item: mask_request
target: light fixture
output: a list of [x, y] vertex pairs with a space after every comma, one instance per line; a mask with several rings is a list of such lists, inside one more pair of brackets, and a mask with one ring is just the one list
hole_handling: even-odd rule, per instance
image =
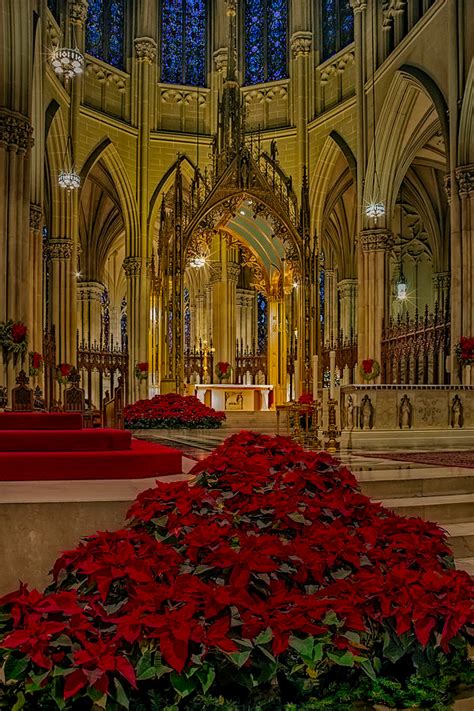
[[375, 60], [375, 40], [374, 13], [371, 13], [372, 17], [371, 47], [372, 51], [372, 117], [373, 139], [373, 171], [372, 194], [371, 198], [365, 207], [365, 213], [367, 217], [371, 219], [377, 224], [378, 219], [385, 214], [385, 206], [379, 197], [381, 192], [379, 179], [377, 172], [376, 132], [376, 99], [375, 76], [376, 67]]
[[239, 211], [241, 215], [245, 216], [246, 215], [246, 211], [242, 209]]
[[198, 269], [202, 268], [207, 264], [207, 260], [205, 256], [201, 255], [197, 255], [197, 256], [192, 257], [189, 262], [189, 265], [193, 268]]
[[78, 189], [80, 186], [81, 182], [79, 174], [74, 170], [72, 141], [71, 136], [68, 136], [66, 151], [64, 159], [65, 167], [60, 172], [58, 178], [58, 183], [60, 187], [68, 192]]
[[293, 289], [297, 289], [299, 286], [299, 282], [296, 280], [294, 280], [292, 285], [293, 287]]
[[78, 48], [70, 48], [62, 47], [54, 50], [53, 51], [50, 59], [53, 69], [58, 76], [64, 76], [65, 80], [70, 80], [83, 73], [84, 69], [84, 57]]
[[407, 298], [407, 281], [404, 275], [403, 270], [402, 263], [400, 266], [400, 274], [397, 283], [397, 299], [400, 301], [405, 301]]
[[82, 273], [79, 271], [77, 271], [73, 273], [73, 274], [76, 280], [78, 280], [82, 277]]

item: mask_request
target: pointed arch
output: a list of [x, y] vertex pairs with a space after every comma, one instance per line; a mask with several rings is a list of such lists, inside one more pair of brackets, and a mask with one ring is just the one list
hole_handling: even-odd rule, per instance
[[474, 58], [471, 63], [466, 82], [466, 89], [462, 105], [460, 117], [458, 151], [457, 161], [459, 166], [470, 165], [474, 164], [474, 129], [473, 125], [474, 103]]
[[179, 166], [186, 181], [191, 183], [195, 174], [196, 166], [192, 160], [185, 154], [179, 156], [173, 164], [168, 168], [155, 188], [151, 197], [149, 205], [148, 226], [148, 231], [152, 230], [158, 215], [160, 207], [160, 196], [166, 193], [172, 187], [175, 173]]

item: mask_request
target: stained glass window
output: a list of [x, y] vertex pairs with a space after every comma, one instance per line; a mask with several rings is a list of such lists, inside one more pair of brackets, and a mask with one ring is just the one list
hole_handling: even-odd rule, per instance
[[267, 350], [268, 317], [268, 312], [267, 299], [263, 294], [259, 293], [257, 297], [257, 307], [258, 327], [257, 331], [258, 337], [258, 353], [265, 353]]
[[288, 0], [245, 0], [245, 81], [247, 85], [282, 79], [288, 77]]
[[89, 0], [85, 44], [86, 52], [99, 59], [118, 68], [124, 68], [124, 34], [125, 0]]
[[350, 6], [349, 0], [322, 0], [322, 60], [324, 61], [352, 42], [354, 38], [354, 21], [353, 12]]
[[101, 319], [102, 323], [101, 328], [101, 346], [108, 348], [110, 343], [110, 301], [109, 292], [106, 290], [104, 290], [101, 295]]
[[161, 21], [161, 82], [197, 86], [205, 86], [206, 78], [207, 0], [162, 0]]
[[128, 349], [128, 324], [127, 305], [127, 301], [124, 296], [121, 303], [121, 315], [120, 319], [121, 333], [121, 338], [122, 350], [125, 351]]
[[190, 297], [189, 290], [186, 286], [184, 289], [184, 333], [185, 349], [189, 350], [191, 346], [191, 318]]
[[59, 21], [59, 0], [48, 0], [47, 4], [49, 9], [52, 13], [56, 20]]

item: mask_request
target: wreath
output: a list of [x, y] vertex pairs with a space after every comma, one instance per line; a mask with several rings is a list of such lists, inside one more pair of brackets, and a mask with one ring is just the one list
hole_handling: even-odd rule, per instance
[[56, 379], [58, 383], [62, 385], [66, 385], [73, 370], [73, 365], [68, 363], [62, 363], [57, 366], [56, 371]]
[[368, 382], [375, 380], [379, 376], [380, 372], [380, 365], [377, 360], [371, 359], [364, 359], [359, 369], [359, 373], [362, 379]]
[[36, 352], [29, 352], [29, 376], [33, 377], [37, 376], [42, 370], [44, 361], [43, 357], [40, 353]]
[[217, 363], [215, 370], [217, 376], [219, 380], [227, 380], [230, 378], [232, 369], [230, 363], [222, 361]]
[[4, 355], [4, 360], [7, 361], [10, 353], [13, 353], [15, 365], [19, 356], [21, 357], [22, 363], [28, 348], [27, 331], [27, 327], [21, 322], [15, 322], [12, 320], [8, 320], [8, 321], [0, 323], [0, 346], [2, 347]]
[[135, 377], [140, 381], [148, 379], [149, 371], [149, 366], [148, 362], [140, 362], [135, 364]]

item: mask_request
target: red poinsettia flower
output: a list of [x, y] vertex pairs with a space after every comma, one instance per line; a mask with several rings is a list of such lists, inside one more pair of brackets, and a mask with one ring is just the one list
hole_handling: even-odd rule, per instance
[[13, 343], [18, 344], [23, 343], [26, 339], [27, 331], [27, 327], [21, 322], [17, 322], [12, 324], [11, 331], [11, 336]]
[[63, 378], [68, 378], [71, 373], [73, 365], [66, 363], [62, 363], [64, 364], [60, 364], [59, 368], [60, 374]]
[[41, 354], [37, 352], [33, 352], [31, 355], [31, 367], [35, 370], [39, 370], [41, 367], [43, 362], [43, 358]]
[[372, 359], [366, 359], [362, 361], [362, 366], [364, 373], [368, 375], [372, 372], [372, 369], [374, 364], [374, 360]]
[[149, 368], [148, 362], [139, 362], [141, 363], [137, 363], [137, 369], [141, 372], [147, 372]]

